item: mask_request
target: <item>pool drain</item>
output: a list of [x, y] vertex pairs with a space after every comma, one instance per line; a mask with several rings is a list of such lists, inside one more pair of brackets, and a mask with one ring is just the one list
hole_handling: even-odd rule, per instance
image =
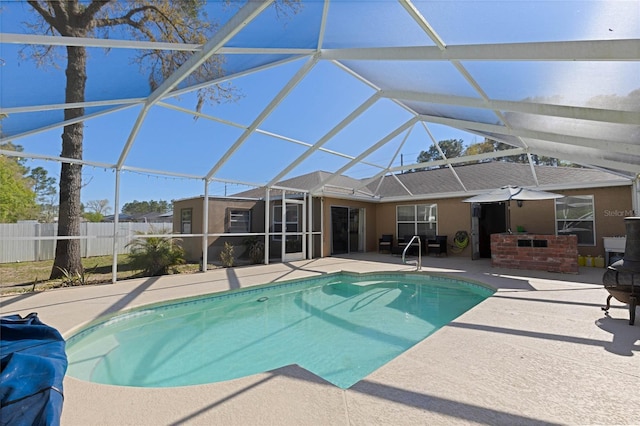
[[257, 302], [264, 302], [268, 300], [268, 297], [264, 296], [265, 297], [260, 297], [258, 300], [257, 298]]

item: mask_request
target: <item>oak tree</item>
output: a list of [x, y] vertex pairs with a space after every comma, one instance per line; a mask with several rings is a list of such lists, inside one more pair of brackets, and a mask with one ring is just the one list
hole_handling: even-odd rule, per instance
[[[126, 1], [84, 0], [28, 0], [28, 4], [36, 13], [36, 19], [29, 25], [36, 33], [75, 37], [96, 37], [109, 38], [111, 34], [129, 33], [134, 39], [156, 42], [204, 44], [217, 28], [216, 21], [206, 15], [206, 0], [132, 0]], [[64, 120], [72, 123], [63, 127], [61, 156], [71, 161], [62, 163], [59, 184], [59, 236], [80, 236], [81, 208], [82, 164], [74, 161], [83, 159], [84, 123], [78, 120], [85, 112], [81, 105], [85, 100], [88, 57], [86, 47], [81, 45], [66, 45], [66, 77], [65, 102], [76, 106], [64, 110]], [[149, 50], [140, 52], [136, 60], [146, 74], [152, 91], [191, 57], [192, 52], [177, 50]], [[57, 243], [51, 278], [58, 278], [65, 272], [74, 274], [82, 271], [79, 239], [60, 239]], [[210, 81], [223, 75], [223, 56], [213, 55], [186, 78], [187, 82], [192, 84]], [[205, 102], [235, 98], [235, 89], [229, 85], [210, 85], [198, 90], [198, 109]], [[40, 65], [55, 60], [51, 45], [34, 49], [33, 57]], [[283, 0], [280, 4], [295, 10], [298, 6], [294, 0]]]

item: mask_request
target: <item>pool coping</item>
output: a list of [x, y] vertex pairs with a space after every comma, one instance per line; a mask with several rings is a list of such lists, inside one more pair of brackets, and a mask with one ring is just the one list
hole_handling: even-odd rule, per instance
[[[578, 276], [491, 268], [488, 263], [453, 258], [423, 259], [423, 272], [475, 280], [498, 290], [495, 294], [347, 390], [332, 386], [296, 365], [228, 382], [167, 389], [127, 388], [90, 384], [66, 376], [62, 425], [99, 424], [381, 424], [470, 424], [631, 424], [640, 418], [640, 409], [635, 399], [638, 389], [640, 323], [630, 327], [627, 310], [620, 304], [612, 306], [610, 318], [599, 309], [607, 295], [601, 284], [602, 271], [582, 267]], [[333, 271], [411, 271], [391, 256], [359, 255], [211, 271], [204, 274], [164, 277], [100, 286], [54, 290], [42, 293], [2, 296], [2, 314], [38, 312], [42, 320], [66, 335], [100, 316], [155, 302], [227, 289], [250, 287], [261, 283], [322, 274]]]

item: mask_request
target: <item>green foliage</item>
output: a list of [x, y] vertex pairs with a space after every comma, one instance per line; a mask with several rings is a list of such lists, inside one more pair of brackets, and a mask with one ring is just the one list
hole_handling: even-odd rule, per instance
[[101, 222], [104, 217], [101, 213], [95, 212], [85, 212], [87, 213], [83, 213], [83, 217], [89, 222]]
[[[463, 139], [452, 139], [439, 141], [438, 145], [447, 159], [459, 157], [476, 155], [486, 153], [490, 153], [513, 149], [514, 146], [486, 138], [482, 142], [471, 144], [465, 148]], [[531, 154], [531, 162], [536, 165], [561, 166], [570, 166], [570, 163], [553, 158]], [[431, 145], [427, 151], [421, 151], [417, 159], [418, 163], [441, 160], [444, 159], [435, 145]], [[529, 163], [529, 158], [526, 153], [516, 155], [500, 157], [492, 161], [499, 161], [521, 163]], [[471, 161], [466, 164], [478, 162], [476, 161]], [[425, 168], [420, 168], [419, 170], [425, 170]]]
[[30, 219], [35, 219], [37, 211], [36, 198], [34, 193], [31, 189], [31, 181], [23, 175], [26, 169], [11, 157], [0, 156], [0, 197], [0, 222], [15, 222], [19, 220]]
[[[130, 266], [134, 269], [141, 270], [144, 276], [152, 276], [165, 275], [170, 272], [175, 272], [175, 266], [185, 263], [184, 256], [184, 251], [179, 244], [179, 240], [168, 237], [158, 236], [153, 236], [149, 237], [138, 237], [126, 246], [130, 248], [129, 260], [130, 258]], [[137, 235], [155, 235], [168, 233], [168, 231], [161, 231], [151, 228], [148, 233], [138, 232]]]
[[[78, 271], [73, 273], [64, 268], [56, 267], [61, 271], [62, 275], [60, 279], [63, 287], [72, 286], [79, 286], [88, 284], [88, 274], [83, 270]], [[35, 283], [34, 286], [35, 289]]]
[[264, 243], [262, 239], [258, 237], [249, 237], [244, 240], [244, 243], [247, 247], [248, 256], [251, 263], [256, 264], [264, 262], [264, 255], [265, 247]]
[[161, 200], [157, 201], [153, 200], [147, 201], [140, 201], [134, 200], [134, 201], [124, 204], [122, 208], [122, 213], [131, 215], [149, 213], [155, 212], [160, 213], [168, 213], [171, 209], [171, 205], [167, 201]]
[[32, 169], [29, 176], [33, 182], [33, 190], [36, 194], [37, 202], [40, 204], [50, 203], [52, 198], [57, 194], [56, 185], [56, 179], [49, 176], [47, 170], [41, 167], [37, 167]]
[[483, 142], [475, 143], [468, 146], [465, 150], [465, 155], [474, 155], [493, 152], [495, 151], [495, 142], [486, 138]]
[[417, 162], [427, 162], [444, 159], [440, 153], [441, 149], [446, 159], [455, 158], [461, 156], [463, 149], [463, 139], [450, 139], [437, 142], [440, 149], [440, 151], [436, 145], [431, 145], [427, 151], [421, 151], [417, 159]]
[[[515, 147], [514, 146], [486, 138], [483, 142], [472, 144], [465, 149], [464, 155], [472, 155], [491, 152], [497, 152], [512, 149]], [[576, 166], [568, 162], [559, 160], [555, 158], [531, 154], [531, 162], [536, 165], [559, 166], [570, 166], [574, 167]], [[496, 161], [510, 162], [527, 164], [529, 162], [529, 158], [525, 152], [523, 154], [499, 157]]]
[[220, 258], [222, 263], [224, 267], [230, 267], [234, 266], [235, 259], [234, 256], [234, 249], [233, 245], [228, 242], [225, 242], [224, 245], [223, 249], [220, 254]]

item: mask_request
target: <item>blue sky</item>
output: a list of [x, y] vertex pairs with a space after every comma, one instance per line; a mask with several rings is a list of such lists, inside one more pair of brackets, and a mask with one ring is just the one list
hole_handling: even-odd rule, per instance
[[[607, 13], [607, 2], [583, 1], [525, 2], [521, 1], [487, 2], [416, 2], [446, 43], [545, 41], [610, 37], [638, 37], [638, 1], [616, 1], [614, 13]], [[125, 164], [129, 166], [197, 175], [205, 175], [242, 133], [241, 129], [160, 107], [154, 107], [142, 126]], [[311, 72], [258, 128], [313, 144], [372, 94], [372, 90], [333, 64], [321, 61]], [[581, 64], [517, 63], [496, 65], [478, 62], [465, 64], [490, 95], [503, 99], [520, 99], [530, 96], [553, 96], [559, 87], [574, 85], [575, 103], [584, 102], [579, 97], [591, 94], [583, 86], [599, 75], [599, 86], [609, 85], [614, 93], [622, 95], [633, 86], [622, 87], [617, 74], [607, 76], [608, 63], [592, 64], [588, 70]], [[0, 68], [1, 106], [10, 107], [63, 102], [64, 93], [64, 69], [36, 69], [31, 62], [18, 59], [19, 46], [3, 44], [0, 54], [4, 65]], [[305, 147], [263, 135], [252, 135], [215, 177], [258, 183], [264, 183], [305, 151]], [[233, 84], [242, 96], [237, 103], [208, 105], [203, 112], [247, 127], [289, 80], [307, 59], [303, 59], [236, 80]], [[90, 49], [87, 100], [119, 99], [146, 95], [149, 91], [145, 76], [129, 60], [129, 51], [114, 49], [107, 55], [100, 49]], [[327, 144], [325, 148], [356, 155], [407, 120], [410, 114], [389, 101], [380, 101]], [[120, 112], [86, 121], [84, 159], [112, 164], [117, 161], [140, 110], [135, 106]], [[135, 172], [123, 172], [121, 179], [120, 205], [135, 200], [168, 200], [195, 196], [203, 193], [203, 181]], [[391, 45], [432, 44], [394, 3], [374, 2], [381, 11], [369, 10], [364, 25], [375, 31], [373, 40]], [[314, 41], [320, 2], [309, 2], [301, 14], [277, 27], [264, 39], [273, 46], [306, 45]], [[447, 63], [426, 65], [417, 75], [407, 77], [407, 86], [419, 82], [435, 92], [440, 91], [468, 96], [476, 94]], [[350, 11], [361, 2], [339, 1], [332, 5], [326, 43], [338, 48], [345, 39], [358, 44], [361, 33], [356, 32]], [[85, 165], [82, 201], [108, 199], [113, 208], [115, 174], [113, 170]], [[59, 156], [61, 128], [16, 140], [28, 153]], [[2, 1], [1, 32], [22, 33], [29, 8], [22, 2]], [[411, 132], [401, 152], [404, 163], [414, 162], [420, 151], [428, 149], [432, 142], [420, 125]], [[300, 165], [290, 176], [321, 169], [330, 171], [338, 169], [347, 160], [320, 153]], [[441, 125], [428, 124], [435, 140], [463, 139], [466, 144], [482, 141], [479, 136]], [[13, 128], [52, 120], [50, 113], [20, 114], [22, 120], [6, 121], [3, 130], [19, 134], [22, 130]], [[404, 134], [370, 156], [368, 160], [386, 166], [402, 141]], [[230, 44], [242, 46], [254, 38], [262, 23], [258, 20]], [[213, 182], [210, 188], [211, 195], [231, 194], [247, 187]], [[28, 160], [28, 167], [43, 166], [57, 179], [60, 165], [53, 161]], [[192, 110], [197, 102], [192, 94], [166, 101]], [[361, 166], [350, 173], [359, 178], [375, 175], [375, 168]], [[229, 68], [251, 65], [252, 58], [230, 57]], [[545, 76], [547, 85], [543, 88], [529, 83]], [[394, 72], [394, 65], [377, 69], [381, 74]], [[632, 65], [626, 73], [634, 73], [638, 68]], [[518, 83], [504, 85], [503, 80]]]

